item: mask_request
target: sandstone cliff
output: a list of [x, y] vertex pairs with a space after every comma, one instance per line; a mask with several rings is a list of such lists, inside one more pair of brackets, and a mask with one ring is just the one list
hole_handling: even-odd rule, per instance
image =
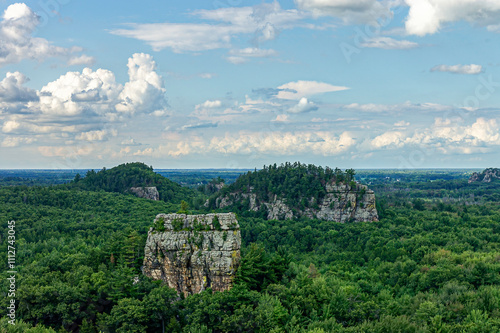
[[481, 173], [474, 172], [471, 177], [470, 177], [468, 182], [470, 183], [477, 182], [484, 182], [488, 183], [495, 179], [500, 179], [500, 169], [494, 168], [489, 168], [487, 169], [486, 169]]
[[170, 287], [185, 295], [198, 293], [210, 287], [215, 291], [222, 291], [230, 289], [240, 260], [241, 237], [238, 222], [233, 213], [223, 213], [219, 214], [194, 215], [176, 214], [158, 214], [155, 220], [155, 228], [150, 228], [145, 248], [145, 256], [143, 270], [143, 274], [157, 280], [163, 280]]
[[315, 198], [307, 198], [307, 207], [300, 209], [290, 207], [284, 200], [275, 195], [267, 202], [260, 202], [250, 187], [250, 193], [230, 193], [226, 196], [217, 198], [216, 205], [219, 208], [230, 207], [240, 202], [248, 202], [248, 209], [256, 212], [264, 209], [267, 215], [267, 219], [290, 219], [296, 217], [304, 217], [321, 219], [340, 222], [369, 222], [378, 221], [378, 214], [376, 209], [374, 192], [363, 185], [353, 182], [349, 184], [331, 182], [325, 185], [326, 195], [317, 201]]
[[132, 187], [131, 186], [130, 191], [138, 197], [152, 200], [159, 201], [159, 193], [156, 187]]

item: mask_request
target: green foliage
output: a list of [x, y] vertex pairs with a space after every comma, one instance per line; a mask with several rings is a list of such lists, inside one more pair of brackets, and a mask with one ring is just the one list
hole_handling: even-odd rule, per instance
[[215, 230], [220, 231], [221, 229], [222, 231], [221, 226], [219, 219], [217, 215], [216, 214], [212, 220], [212, 225], [213, 225]]
[[237, 274], [236, 283], [240, 283], [245, 285], [250, 289], [260, 291], [266, 288], [270, 284], [278, 283], [281, 279], [283, 274], [288, 268], [290, 262], [290, 258], [282, 248], [273, 255], [266, 253], [264, 248], [254, 243], [247, 249], [247, 253], [242, 258]]
[[[292, 163], [287, 163], [277, 166], [276, 164], [262, 167], [263, 169], [249, 172], [240, 176], [233, 184], [224, 187], [209, 199], [209, 207], [214, 210], [216, 199], [226, 196], [230, 193], [255, 193], [257, 202], [267, 202], [276, 195], [280, 198], [284, 199], [287, 205], [293, 209], [303, 209], [309, 206], [309, 201], [312, 197], [312, 207], [317, 208], [317, 204], [326, 194], [326, 184], [331, 183], [350, 182], [352, 187], [356, 187], [354, 180], [355, 170], [349, 169], [344, 172], [337, 168], [333, 170], [327, 167], [325, 168], [319, 166], [302, 164], [298, 162]], [[235, 210], [247, 216], [262, 217], [266, 216], [265, 212], [254, 212], [248, 211], [249, 201], [242, 200], [236, 202], [230, 207], [233, 212]]]
[[[0, 188], [0, 251], [7, 254], [7, 220], [16, 220], [17, 302], [17, 326], [9, 325], [5, 316], [0, 321], [0, 332], [218, 332], [450, 332], [500, 332], [500, 213], [498, 183], [468, 183], [451, 172], [447, 175], [439, 173], [439, 177], [452, 177], [446, 180], [422, 181], [424, 175], [411, 171], [418, 181], [386, 182], [383, 177], [372, 187], [377, 191], [380, 222], [343, 224], [309, 219], [270, 221], [254, 217], [238, 217], [242, 239], [242, 256], [232, 289], [224, 292], [205, 291], [185, 298], [169, 288], [142, 276], [141, 271], [147, 232], [156, 214], [178, 210], [180, 200], [175, 205], [140, 199], [124, 194], [81, 190], [78, 185], [45, 187], [10, 186]], [[193, 243], [199, 244], [207, 228], [195, 220]], [[7, 290], [7, 272], [0, 273], [0, 289]], [[332, 172], [345, 182], [349, 173]], [[2, 297], [0, 307], [5, 308], [9, 298]], [[176, 229], [181, 230], [184, 224], [181, 218]], [[182, 198], [190, 203], [192, 198], [188, 195]]]
[[69, 186], [77, 187], [85, 190], [96, 191], [102, 190], [109, 192], [128, 193], [131, 187], [142, 187], [155, 186], [159, 192], [160, 200], [177, 203], [181, 202], [181, 199], [195, 194], [192, 190], [185, 188], [154, 172], [153, 168], [139, 162], [131, 163], [122, 164], [111, 169], [104, 168], [98, 172], [91, 170], [87, 172], [83, 179], [78, 174]]
[[186, 201], [182, 200], [181, 201], [180, 206], [180, 210], [176, 213], [181, 214], [190, 214], [189, 210], [188, 212], [189, 206], [189, 205]]
[[164, 232], [165, 230], [165, 221], [163, 217], [159, 217], [161, 218], [156, 219], [153, 226], [154, 230], [158, 231], [159, 232]]
[[174, 231], [179, 231], [183, 229], [184, 225], [184, 219], [180, 218], [175, 218], [172, 222], [172, 226]]

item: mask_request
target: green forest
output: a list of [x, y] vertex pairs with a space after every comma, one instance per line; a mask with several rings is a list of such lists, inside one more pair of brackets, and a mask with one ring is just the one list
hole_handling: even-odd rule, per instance
[[[7, 267], [10, 221], [15, 220], [16, 276], [16, 325], [11, 325], [7, 316], [9, 282], [6, 268], [1, 271], [0, 332], [213, 332], [292, 332], [303, 333], [352, 332], [451, 332], [500, 332], [500, 181], [468, 183], [467, 173], [453, 171], [361, 171], [333, 169], [295, 163], [268, 166], [246, 173], [220, 191], [247, 190], [252, 186], [262, 197], [283, 193], [291, 203], [301, 194], [321, 196], [324, 181], [352, 182], [356, 179], [375, 191], [380, 221], [368, 223], [340, 223], [302, 218], [290, 220], [267, 220], [238, 213], [242, 239], [242, 257], [233, 289], [223, 292], [213, 292], [209, 289], [189, 297], [178, 296], [174, 290], [141, 274], [147, 233], [157, 214], [188, 210], [192, 213], [214, 212], [214, 206], [205, 207], [204, 203], [218, 194], [202, 185], [198, 190], [184, 187], [154, 172], [153, 168], [140, 163], [130, 163], [113, 168], [86, 172], [65, 183], [13, 185], [15, 178], [0, 182], [0, 248], [4, 267]], [[156, 186], [160, 194], [160, 202], [139, 198], [127, 192], [131, 186]], [[220, 183], [224, 175], [211, 172], [201, 182], [206, 185]]]

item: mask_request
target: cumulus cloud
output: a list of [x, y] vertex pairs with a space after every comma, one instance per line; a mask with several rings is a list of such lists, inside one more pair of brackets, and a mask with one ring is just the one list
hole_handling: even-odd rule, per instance
[[10, 120], [3, 123], [2, 130], [4, 133], [11, 133], [15, 131], [21, 127], [21, 123], [15, 120]]
[[116, 101], [122, 89], [121, 85], [117, 83], [113, 72], [103, 69], [99, 69], [95, 71], [89, 68], [85, 68], [82, 72], [69, 72], [61, 76], [54, 81], [50, 82], [41, 89], [39, 93], [40, 101], [40, 109], [43, 113], [47, 114], [63, 116], [73, 116], [82, 114], [84, 112], [101, 115], [114, 111], [111, 106], [112, 101]]
[[349, 89], [348, 87], [340, 86], [335, 86], [327, 83], [314, 81], [305, 81], [299, 80], [299, 81], [287, 83], [278, 87], [279, 90], [276, 97], [280, 99], [296, 99], [300, 100], [301, 98], [306, 97], [317, 94], [323, 93], [340, 91]]
[[316, 111], [318, 108], [315, 104], [304, 97], [302, 97], [298, 103], [289, 109], [288, 110], [289, 113], [296, 113], [294, 114], [301, 113], [305, 113], [313, 111]]
[[418, 47], [418, 43], [406, 40], [398, 40], [388, 37], [374, 37], [367, 40], [360, 44], [363, 47], [370, 48], [393, 49], [410, 49]]
[[148, 111], [152, 112], [166, 107], [165, 90], [162, 77], [156, 71], [156, 64], [151, 55], [142, 53], [135, 53], [128, 61], [128, 68], [129, 80], [125, 85], [119, 96], [121, 102], [116, 105], [116, 110], [120, 112], [129, 113]]
[[[158, 74], [151, 56], [143, 54], [135, 54], [129, 59], [128, 66], [129, 81], [122, 85], [116, 82], [115, 74], [109, 70], [84, 68], [82, 72], [68, 72], [57, 79], [48, 83], [38, 91], [31, 90], [23, 85], [29, 80], [20, 72], [8, 73], [0, 83], [0, 128], [3, 133], [20, 137], [34, 135], [41, 144], [48, 143], [53, 144], [62, 141], [69, 145], [79, 142], [101, 142], [118, 135], [117, 130], [112, 128], [111, 124], [119, 125], [121, 121], [136, 113], [141, 113], [157, 116], [165, 116], [166, 101], [162, 78]], [[29, 142], [21, 139], [9, 139], [2, 144], [11, 147]], [[51, 148], [44, 148], [40, 151], [47, 156], [58, 156], [60, 150], [55, 151]]]
[[418, 147], [429, 154], [436, 152], [447, 154], [459, 153], [462, 154], [468, 154], [486, 152], [489, 148], [500, 145], [500, 127], [496, 119], [488, 119], [483, 117], [479, 117], [469, 124], [464, 124], [448, 119], [436, 118], [433, 124], [426, 128], [417, 129], [412, 133], [392, 130], [381, 134], [370, 140], [370, 147], [378, 149], [384, 148], [389, 149], [396, 149], [409, 145]]
[[113, 34], [145, 41], [156, 51], [168, 48], [177, 53], [202, 51], [223, 48], [230, 48], [232, 39], [242, 35], [253, 35], [257, 41], [273, 40], [280, 30], [294, 28], [304, 17], [297, 9], [283, 10], [277, 1], [270, 4], [265, 3], [250, 7], [232, 7], [209, 10], [199, 10], [192, 13], [196, 16], [212, 23], [164, 23], [142, 24], [131, 24], [128, 29], [121, 29], [111, 30]]
[[33, 101], [37, 99], [36, 91], [22, 86], [30, 80], [23, 74], [17, 71], [15, 72], [7, 72], [6, 76], [0, 83], [0, 100], [7, 102], [22, 102]]
[[500, 2], [493, 0], [458, 0], [454, 1], [448, 0], [406, 0], [407, 5], [411, 7], [405, 24], [407, 33], [414, 35], [422, 36], [437, 33], [443, 24], [459, 21], [466, 21], [472, 24], [482, 26], [487, 26], [490, 30], [494, 30], [500, 19]]
[[436, 66], [431, 69], [431, 72], [447, 72], [457, 74], [467, 74], [471, 75], [480, 74], [483, 70], [482, 65], [471, 64], [469, 65], [455, 65], [451, 66], [445, 65], [440, 65]]
[[25, 3], [16, 3], [7, 7], [3, 14], [0, 24], [0, 54], [0, 66], [11, 63], [16, 63], [24, 59], [32, 59], [42, 61], [51, 57], [60, 57], [67, 58], [69, 63], [88, 64], [93, 63], [93, 58], [85, 55], [74, 55], [82, 51], [80, 47], [66, 48], [52, 45], [47, 39], [32, 36], [35, 30], [40, 23], [39, 17]]
[[60, 76], [57, 80], [50, 82], [41, 89], [39, 93], [41, 111], [46, 114], [65, 116], [72, 116], [84, 114], [103, 115], [108, 115], [118, 112], [122, 114], [131, 114], [143, 112], [152, 112], [166, 108], [165, 91], [162, 78], [156, 71], [156, 64], [150, 55], [136, 52], [128, 61], [128, 67], [129, 81], [123, 86], [117, 83], [114, 72], [104, 69], [99, 69], [95, 71], [87, 67], [81, 72], [69, 72]]
[[195, 108], [195, 109], [208, 108], [218, 108], [222, 106], [222, 102], [219, 100], [208, 100], [204, 102], [204, 103], [196, 105]]
[[376, 137], [371, 141], [371, 145], [375, 148], [383, 148], [389, 146], [401, 147], [404, 143], [405, 136], [402, 132], [396, 131], [391, 131], [382, 134]]
[[116, 136], [118, 131], [114, 130], [95, 130], [93, 131], [83, 132], [76, 136], [76, 140], [88, 141], [92, 142], [93, 141], [105, 141], [110, 136]]
[[392, 13], [390, 10], [391, 7], [397, 5], [398, 1], [357, 0], [356, 0], [294, 0], [300, 10], [310, 11], [314, 16], [332, 16], [341, 19], [345, 24], [356, 23], [367, 23], [380, 18], [392, 18]]

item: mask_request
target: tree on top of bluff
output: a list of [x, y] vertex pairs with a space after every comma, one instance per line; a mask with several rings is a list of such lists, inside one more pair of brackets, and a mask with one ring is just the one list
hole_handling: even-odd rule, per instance
[[88, 171], [83, 179], [78, 173], [70, 185], [86, 190], [95, 191], [103, 190], [107, 192], [112, 192], [127, 193], [131, 187], [157, 187], [160, 196], [160, 200], [179, 203], [181, 200], [191, 196], [193, 191], [178, 184], [154, 172], [153, 167], [139, 162], [122, 164], [110, 169], [104, 168], [97, 172], [93, 170]]
[[278, 166], [277, 164], [265, 166], [260, 170], [251, 171], [240, 176], [235, 183], [225, 187], [209, 201], [214, 205], [216, 197], [223, 197], [230, 193], [255, 193], [259, 201], [267, 201], [271, 199], [270, 197], [275, 195], [286, 200], [287, 204], [293, 207], [297, 207], [309, 204], [309, 199], [314, 198], [316, 203], [326, 195], [326, 184], [331, 183], [351, 183], [354, 179], [355, 172], [352, 168], [344, 171], [337, 168], [334, 170], [328, 167], [324, 168], [310, 164], [303, 164], [299, 162], [291, 163], [287, 162]]

